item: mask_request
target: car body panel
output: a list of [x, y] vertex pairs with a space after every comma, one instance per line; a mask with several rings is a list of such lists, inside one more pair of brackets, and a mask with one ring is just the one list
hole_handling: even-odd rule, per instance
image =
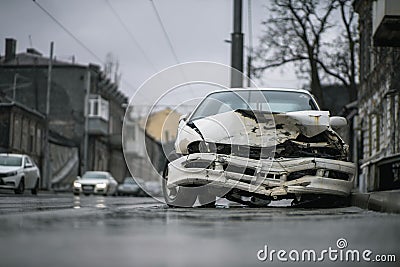
[[[189, 187], [207, 185], [218, 188], [237, 189], [270, 199], [291, 198], [304, 194], [348, 196], [352, 187], [356, 168], [354, 163], [348, 162], [348, 146], [333, 129], [330, 124], [330, 116], [329, 111], [321, 111], [315, 102], [316, 110], [299, 110], [284, 112], [236, 109], [203, 117], [196, 118], [192, 121], [193, 114], [186, 120], [181, 120], [178, 127], [178, 133], [175, 145], [175, 151], [182, 156], [168, 164], [168, 179], [166, 186], [170, 188], [177, 186]], [[309, 92], [280, 89], [260, 89], [267, 91], [300, 92], [310, 96], [310, 101], [316, 102]], [[233, 90], [240, 91], [244, 89]]]
[[140, 196], [145, 195], [144, 191], [141, 188], [132, 177], [126, 177], [122, 183], [118, 185], [118, 187], [117, 189], [118, 195], [123, 195]]
[[[290, 193], [299, 194], [303, 193], [328, 194], [343, 196], [347, 196], [350, 192], [355, 173], [355, 167], [353, 163], [321, 158], [266, 159], [256, 160], [249, 159], [228, 155], [220, 155], [212, 153], [196, 153], [181, 157], [169, 164], [169, 175], [168, 186], [182, 186], [203, 185], [212, 183], [212, 186], [224, 188], [237, 188], [246, 191], [267, 196], [287, 195]], [[189, 166], [190, 163], [198, 161], [199, 159], [208, 161], [210, 166], [215, 166], [212, 168], [197, 168]], [[349, 175], [347, 180], [334, 179], [329, 177], [329, 171], [339, 172]], [[291, 180], [290, 175], [310, 170], [315, 171], [314, 175], [304, 175], [299, 178]], [[222, 165], [239, 166], [231, 171]], [[254, 170], [254, 174], [248, 176], [246, 173], [249, 169]]]

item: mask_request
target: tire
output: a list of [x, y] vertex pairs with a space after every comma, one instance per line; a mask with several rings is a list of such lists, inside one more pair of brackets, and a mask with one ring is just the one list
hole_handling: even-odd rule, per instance
[[350, 205], [350, 201], [349, 197], [343, 197], [328, 195], [302, 195], [300, 199], [301, 200], [295, 199], [293, 200], [291, 204], [292, 207], [309, 208], [331, 208], [346, 207]]
[[37, 195], [39, 190], [39, 179], [37, 179], [35, 183], [35, 185], [33, 189], [31, 189], [32, 196], [33, 195]]
[[194, 204], [197, 198], [196, 188], [189, 188], [185, 187], [177, 186], [171, 189], [167, 188], [168, 174], [168, 163], [180, 157], [175, 153], [171, 153], [168, 158], [168, 160], [165, 165], [163, 173], [162, 186], [162, 190], [166, 204], [171, 207], [193, 207]]
[[208, 192], [202, 192], [198, 194], [198, 199], [200, 206], [198, 207], [209, 208], [214, 208], [216, 203], [216, 195]]
[[15, 194], [23, 194], [23, 193], [25, 189], [24, 179], [23, 176], [20, 180], [20, 182], [17, 188], [15, 189], [14, 190]]

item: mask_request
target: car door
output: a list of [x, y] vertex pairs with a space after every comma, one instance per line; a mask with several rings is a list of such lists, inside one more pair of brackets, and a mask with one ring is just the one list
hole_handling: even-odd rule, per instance
[[33, 163], [30, 158], [26, 156], [24, 162], [24, 168], [25, 186], [28, 190], [29, 189], [34, 187], [34, 183], [36, 182], [36, 176], [35, 178], [36, 172], [36, 167]]

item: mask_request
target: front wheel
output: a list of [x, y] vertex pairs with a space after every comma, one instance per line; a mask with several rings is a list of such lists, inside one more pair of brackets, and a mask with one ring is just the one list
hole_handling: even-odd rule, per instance
[[192, 207], [197, 199], [197, 194], [195, 188], [189, 188], [180, 186], [176, 186], [169, 188], [167, 187], [168, 177], [168, 166], [169, 162], [179, 157], [175, 153], [172, 158], [171, 154], [166, 164], [163, 172], [162, 187], [163, 194], [167, 205], [171, 207]]
[[25, 178], [21, 178], [21, 179], [17, 188], [15, 189], [14, 190], [15, 194], [23, 194], [24, 190], [25, 190], [24, 179]]
[[34, 195], [37, 195], [39, 190], [39, 179], [37, 179], [35, 184], [34, 188], [31, 189], [31, 193]]
[[198, 194], [198, 200], [200, 205], [199, 207], [207, 208], [211, 208], [215, 207], [216, 203], [217, 194], [209, 192], [205, 188], [202, 190], [198, 190], [200, 191]]

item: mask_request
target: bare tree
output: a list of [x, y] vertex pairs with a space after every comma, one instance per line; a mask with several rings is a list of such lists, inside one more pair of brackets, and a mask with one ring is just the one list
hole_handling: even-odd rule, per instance
[[349, 98], [351, 102], [357, 99], [357, 88], [358, 66], [358, 57], [357, 53], [358, 47], [358, 33], [356, 19], [357, 21], [356, 14], [353, 10], [351, 0], [338, 0], [338, 11], [340, 15], [339, 23], [341, 21], [341, 30], [333, 41], [334, 42], [324, 44], [326, 49], [323, 52], [319, 64], [327, 75], [342, 83], [348, 90]]
[[[316, 96], [323, 108], [324, 106], [323, 93], [321, 87], [322, 79], [327, 76], [331, 77], [348, 87], [356, 85], [356, 52], [355, 48], [357, 41], [354, 37], [354, 14], [351, 9], [351, 0], [273, 0], [269, 9], [270, 18], [264, 23], [266, 30], [261, 40], [257, 53], [259, 65], [254, 68], [256, 75], [260, 75], [264, 70], [279, 67], [289, 63], [294, 63], [297, 73], [301, 76], [307, 75], [310, 83], [312, 93]], [[345, 31], [329, 43], [323, 41], [328, 39], [328, 31], [337, 25], [333, 23], [332, 14], [339, 10]], [[348, 45], [352, 48], [347, 49]]]
[[119, 60], [110, 52], [106, 54], [106, 57], [104, 65], [104, 72], [107, 78], [111, 79], [110, 80], [118, 85], [120, 83], [121, 75], [119, 71]]

